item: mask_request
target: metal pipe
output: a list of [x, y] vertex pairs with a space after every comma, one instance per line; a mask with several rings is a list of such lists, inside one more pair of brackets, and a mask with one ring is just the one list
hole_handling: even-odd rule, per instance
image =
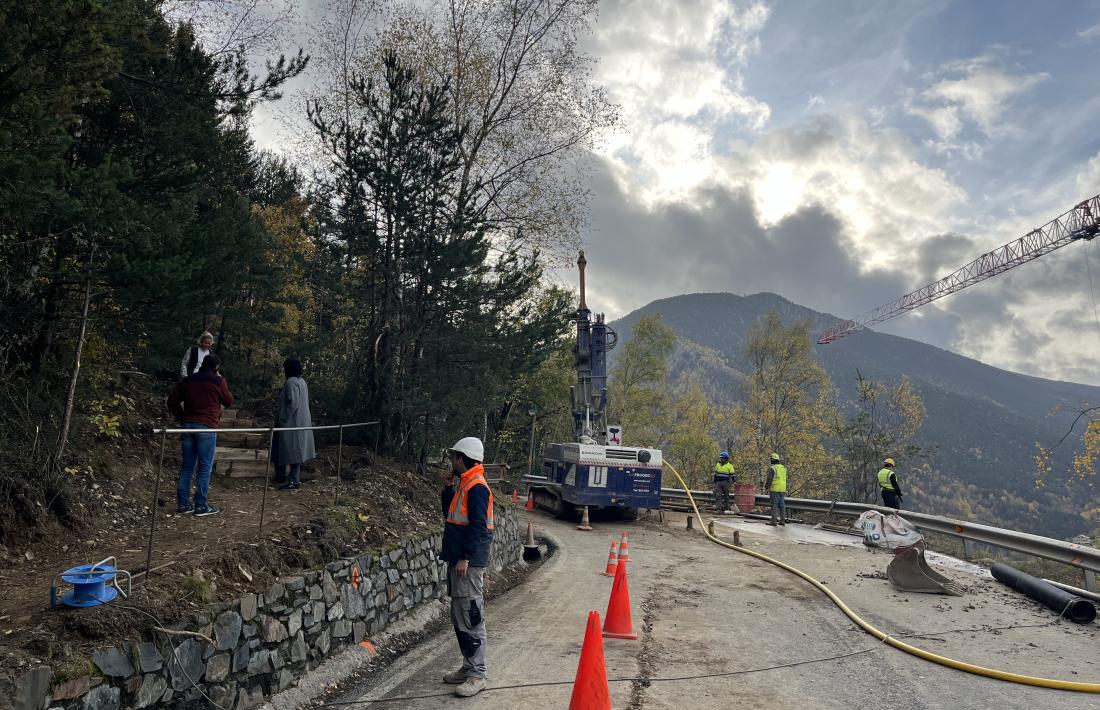
[[1045, 578], [1042, 580], [1048, 583], [1071, 594], [1100, 603], [1100, 594]]
[[[272, 431], [272, 427], [255, 427], [251, 428], [230, 428], [190, 429], [171, 428], [161, 429], [155, 429], [151, 432], [155, 434], [214, 433], [262, 433]], [[274, 432], [279, 432], [333, 430], [341, 428], [351, 428], [375, 425], [379, 423], [378, 421], [363, 422], [333, 425], [295, 427], [273, 427]]]
[[272, 426], [269, 430], [269, 442], [268, 453], [265, 465], [265, 481], [262, 496], [258, 535], [262, 536], [266, 507], [266, 501], [268, 489], [270, 482], [270, 473], [274, 432], [277, 430]]
[[151, 561], [154, 542], [155, 529], [159, 494], [159, 488], [163, 467], [165, 452], [167, 432], [162, 434], [159, 462], [155, 479], [153, 497], [150, 507], [150, 529], [147, 549], [146, 568], [147, 571], [145, 583], [145, 588], [148, 589], [148, 581], [151, 577]]
[[1092, 622], [1096, 615], [1096, 607], [1089, 601], [1071, 594], [1048, 583], [1003, 563], [995, 563], [990, 570], [994, 578], [1052, 609], [1071, 621], [1084, 624]]
[[334, 504], [335, 506], [338, 502], [340, 480], [342, 469], [343, 429], [342, 424], [339, 429], [338, 456], [336, 470], [336, 474], [334, 486]]

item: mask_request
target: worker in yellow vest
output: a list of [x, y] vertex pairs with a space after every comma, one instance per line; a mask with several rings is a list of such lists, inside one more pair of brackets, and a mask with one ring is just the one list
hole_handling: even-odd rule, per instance
[[715, 512], [719, 514], [734, 514], [730, 502], [730, 488], [735, 479], [734, 468], [729, 461], [730, 457], [728, 451], [721, 451], [719, 457], [719, 461], [715, 466], [713, 477], [713, 485]]
[[772, 453], [770, 457], [771, 464], [767, 473], [766, 489], [769, 493], [771, 508], [771, 519], [767, 524], [771, 526], [786, 525], [787, 519], [785, 507], [785, 494], [787, 490], [787, 468], [782, 464], [778, 453]]
[[878, 472], [877, 476], [884, 505], [891, 508], [900, 509], [902, 501], [902, 494], [898, 480], [894, 470], [895, 464], [893, 458], [886, 458], [882, 469]]

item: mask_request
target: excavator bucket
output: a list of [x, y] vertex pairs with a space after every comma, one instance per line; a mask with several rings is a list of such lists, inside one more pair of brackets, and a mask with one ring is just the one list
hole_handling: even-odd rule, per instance
[[925, 560], [923, 543], [898, 550], [887, 570], [887, 577], [894, 587], [902, 591], [925, 593], [932, 593], [962, 596], [964, 591], [957, 583], [932, 569]]

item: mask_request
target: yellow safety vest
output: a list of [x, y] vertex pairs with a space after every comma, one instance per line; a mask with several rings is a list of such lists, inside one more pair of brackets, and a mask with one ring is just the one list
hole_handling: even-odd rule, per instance
[[732, 477], [734, 473], [734, 468], [732, 464], [728, 463], [725, 464], [719, 463], [715, 465], [714, 474], [721, 476]]
[[787, 468], [782, 464], [771, 464], [771, 468], [773, 475], [770, 492], [779, 493], [785, 493], [787, 489]]
[[890, 480], [890, 475], [894, 472], [888, 468], [883, 468], [877, 473], [879, 485], [883, 490], [896, 491], [896, 488]]

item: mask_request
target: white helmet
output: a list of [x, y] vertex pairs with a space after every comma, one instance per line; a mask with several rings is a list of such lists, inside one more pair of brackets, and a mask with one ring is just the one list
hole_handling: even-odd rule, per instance
[[462, 453], [469, 458], [480, 463], [484, 458], [484, 449], [482, 441], [475, 437], [466, 437], [459, 440], [449, 451]]

